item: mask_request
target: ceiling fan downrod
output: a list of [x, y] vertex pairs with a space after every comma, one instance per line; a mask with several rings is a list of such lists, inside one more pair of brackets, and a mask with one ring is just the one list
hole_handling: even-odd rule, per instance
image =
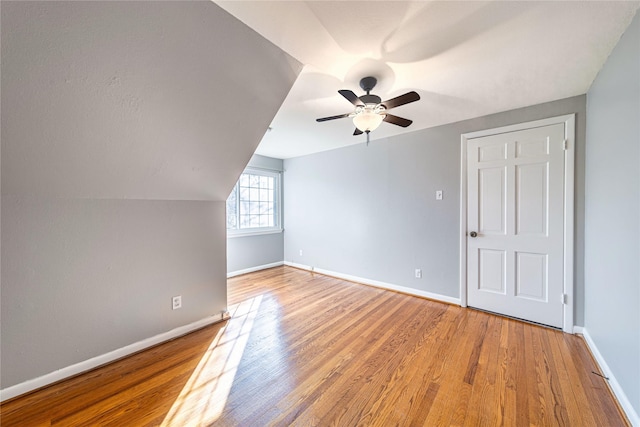
[[377, 83], [377, 78], [371, 76], [365, 77], [360, 80], [360, 87], [367, 93], [359, 98], [365, 105], [370, 104], [376, 105], [380, 104], [382, 100], [379, 96], [370, 94], [371, 90], [375, 87]]
[[368, 76], [370, 77], [365, 77], [360, 80], [360, 87], [365, 91], [367, 95], [369, 95], [371, 90], [375, 87], [377, 83], [377, 79], [374, 77]]

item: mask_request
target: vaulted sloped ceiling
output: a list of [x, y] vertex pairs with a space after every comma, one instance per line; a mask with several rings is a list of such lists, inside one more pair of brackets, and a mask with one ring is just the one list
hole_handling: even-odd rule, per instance
[[270, 124], [301, 69], [300, 63], [213, 3], [204, 2], [2, 2], [2, 191], [4, 195], [22, 195], [54, 197], [189, 200], [224, 200]]

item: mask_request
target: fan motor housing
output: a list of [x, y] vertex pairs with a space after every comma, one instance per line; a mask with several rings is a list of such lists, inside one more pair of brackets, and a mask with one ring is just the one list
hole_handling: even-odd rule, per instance
[[359, 99], [365, 104], [377, 104], [381, 103], [381, 99], [379, 96], [367, 94], [366, 95], [360, 96]]

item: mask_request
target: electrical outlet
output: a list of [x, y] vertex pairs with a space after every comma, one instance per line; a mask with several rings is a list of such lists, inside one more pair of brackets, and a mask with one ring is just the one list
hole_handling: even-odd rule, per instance
[[422, 270], [420, 269], [415, 269], [415, 278], [419, 279], [422, 278]]
[[178, 309], [182, 307], [182, 303], [181, 296], [176, 296], [172, 297], [172, 309], [174, 310]]
[[299, 251], [299, 256], [303, 256], [303, 251], [301, 248]]

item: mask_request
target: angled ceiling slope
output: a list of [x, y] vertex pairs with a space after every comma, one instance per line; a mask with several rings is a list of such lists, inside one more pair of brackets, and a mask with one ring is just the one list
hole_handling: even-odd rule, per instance
[[415, 121], [411, 127], [404, 129], [384, 123], [370, 136], [375, 139], [586, 93], [599, 70], [640, 6], [638, 1], [578, 1], [560, 2], [472, 1], [468, 2], [446, 1], [316, 1], [217, 1], [221, 6], [304, 64], [304, 68], [272, 123], [273, 130], [264, 136], [257, 152], [271, 157], [288, 158], [365, 142], [365, 137], [353, 137], [353, 124], [348, 120], [316, 123], [315, 118], [349, 111], [350, 105], [336, 91], [348, 88], [360, 96], [359, 80], [368, 74], [379, 78], [375, 93], [386, 99], [415, 89], [423, 100], [397, 109], [397, 114]]
[[301, 64], [219, 7], [210, 2], [2, 2], [2, 195], [23, 195], [48, 197], [186, 200], [224, 200], [248, 161], [302, 68]]

